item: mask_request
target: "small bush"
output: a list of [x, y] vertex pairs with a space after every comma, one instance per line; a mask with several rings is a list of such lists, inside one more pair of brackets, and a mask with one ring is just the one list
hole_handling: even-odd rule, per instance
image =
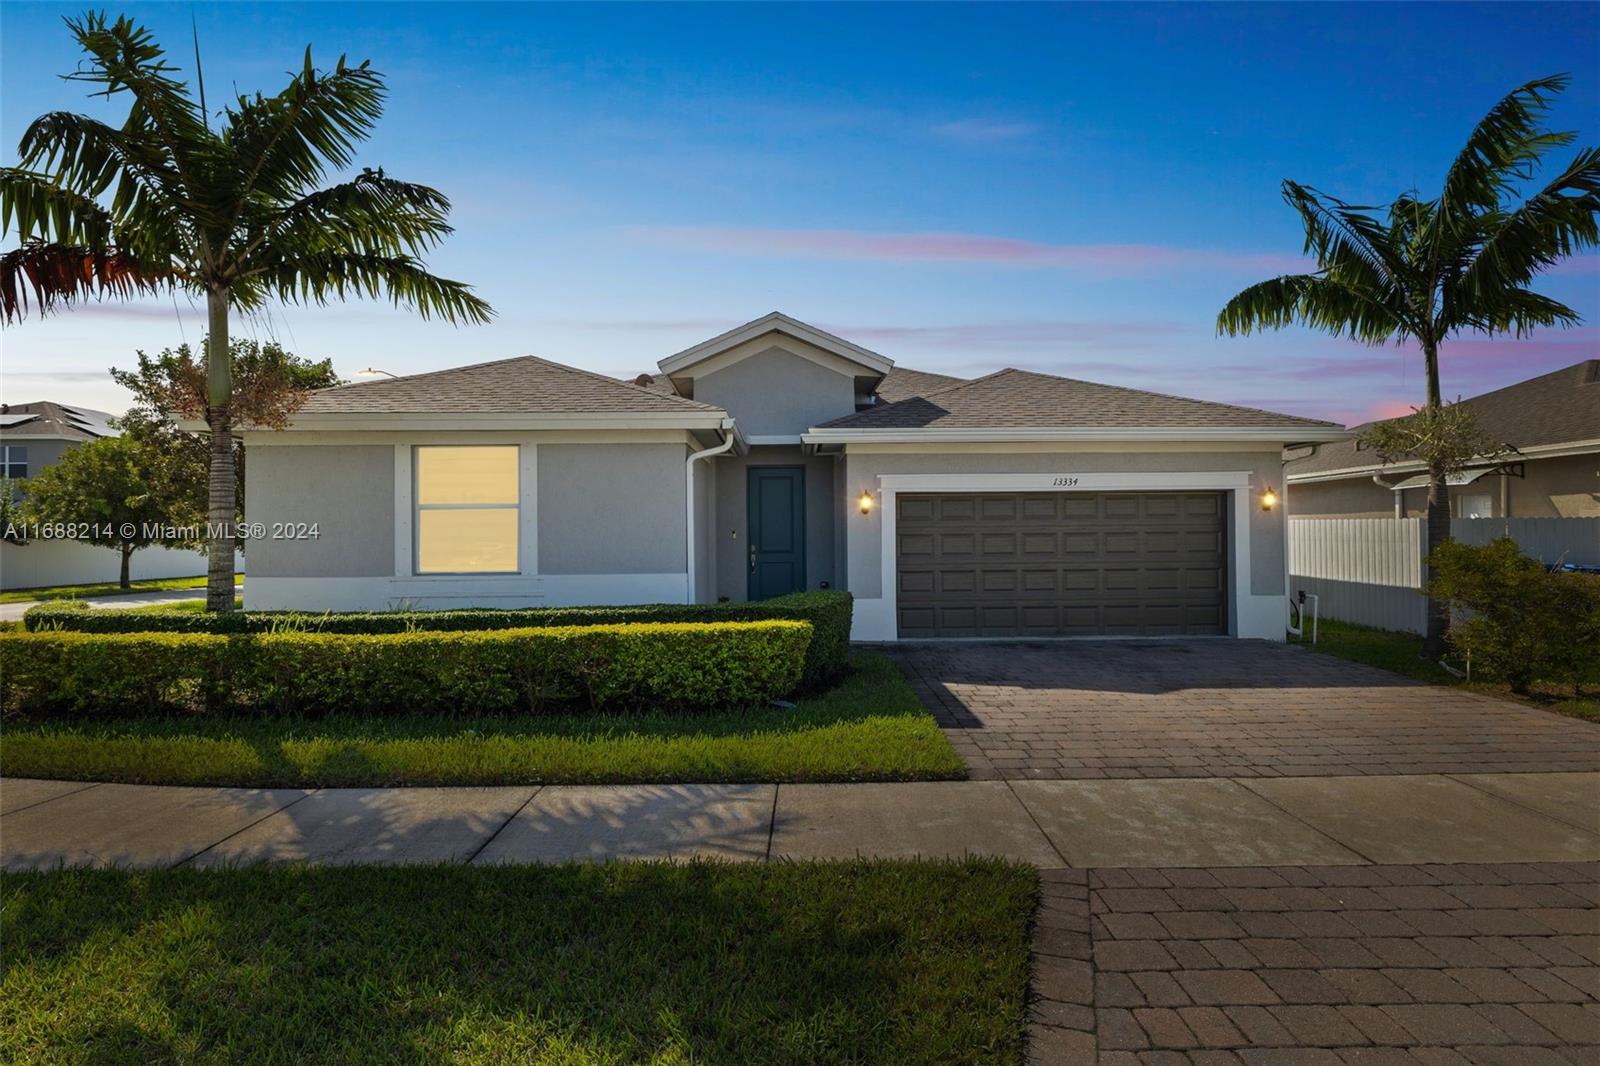
[[749, 623], [673, 623], [456, 632], [425, 631], [375, 635], [295, 632], [101, 634], [42, 631], [0, 634], [0, 705], [8, 712], [71, 713], [115, 717], [181, 712], [200, 713], [243, 711], [284, 714], [495, 714], [579, 706], [587, 710], [704, 710], [760, 703], [796, 689], [812, 628], [805, 622], [774, 620]]
[[172, 610], [161, 611], [93, 609], [80, 601], [51, 602], [31, 608], [25, 615], [25, 627], [31, 631], [63, 630], [90, 633], [124, 633], [147, 632], [233, 634], [296, 632], [372, 634], [610, 625], [633, 623], [704, 623], [777, 620], [810, 622], [813, 633], [802, 674], [802, 688], [817, 691], [841, 676], [848, 662], [853, 603], [850, 592], [817, 589], [762, 601], [707, 604], [667, 604], [584, 607], [326, 613], [260, 612], [201, 613]]
[[1524, 556], [1514, 540], [1503, 536], [1482, 547], [1447, 541], [1430, 558], [1430, 594], [1448, 602], [1453, 613], [1448, 636], [1452, 645], [1470, 660], [1473, 676], [1506, 682], [1514, 691], [1525, 694], [1536, 680], [1576, 686], [1600, 679], [1600, 576], [1569, 572], [1550, 572], [1537, 560]]

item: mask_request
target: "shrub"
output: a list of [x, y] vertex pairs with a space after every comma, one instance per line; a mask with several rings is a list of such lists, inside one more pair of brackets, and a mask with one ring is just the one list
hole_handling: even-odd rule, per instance
[[1600, 576], [1547, 570], [1540, 562], [1524, 555], [1513, 539], [1501, 537], [1482, 547], [1447, 541], [1430, 558], [1430, 593], [1451, 605], [1450, 643], [1469, 659], [1474, 676], [1507, 682], [1515, 692], [1526, 693], [1535, 680], [1577, 685], [1600, 678]]
[[704, 623], [773, 620], [793, 620], [811, 623], [813, 634], [802, 674], [802, 688], [818, 690], [842, 674], [848, 661], [853, 602], [850, 592], [817, 589], [762, 601], [707, 604], [669, 604], [587, 607], [326, 613], [262, 612], [198, 613], [194, 612], [93, 609], [80, 601], [61, 601], [37, 605], [25, 614], [25, 626], [31, 631], [61, 630], [91, 633], [157, 632], [235, 634], [298, 631], [325, 633], [370, 634], [608, 625], [631, 623]]
[[807, 622], [772, 620], [747, 623], [674, 623], [381, 634], [342, 634], [317, 632], [104, 634], [51, 631], [0, 634], [0, 704], [9, 712], [66, 712], [118, 716], [186, 712], [490, 714], [558, 708], [702, 710], [759, 703], [795, 690], [812, 632]]

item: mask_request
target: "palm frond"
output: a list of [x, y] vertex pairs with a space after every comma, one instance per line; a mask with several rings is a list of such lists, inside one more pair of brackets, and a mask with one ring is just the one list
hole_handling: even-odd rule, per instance
[[1564, 258], [1600, 246], [1600, 149], [1583, 149], [1563, 171], [1511, 213], [1490, 212], [1481, 219], [1483, 238], [1453, 288], [1453, 305], [1460, 307], [1491, 306], [1500, 292], [1516, 290], [1528, 284], [1539, 273]]
[[0, 171], [0, 233], [15, 233], [20, 241], [40, 240], [103, 249], [112, 243], [113, 224], [111, 214], [93, 198], [60, 185], [48, 175], [28, 171], [21, 168], [3, 167]]
[[355, 252], [391, 256], [412, 255], [431, 249], [454, 230], [448, 223], [449, 200], [436, 189], [389, 178], [381, 171], [367, 170], [351, 181], [313, 192], [278, 212], [253, 221], [243, 258], [248, 260], [257, 248], [270, 241], [281, 256], [291, 247], [310, 252]]
[[1300, 214], [1305, 233], [1304, 251], [1315, 257], [1322, 272], [1359, 287], [1376, 288], [1392, 287], [1406, 264], [1388, 249], [1389, 230], [1368, 213], [1371, 209], [1348, 204], [1333, 197], [1326, 197], [1311, 187], [1287, 180], [1283, 184], [1283, 198]]
[[17, 249], [0, 254], [0, 320], [11, 322], [25, 315], [31, 303], [42, 315], [86, 298], [127, 297], [141, 291], [157, 291], [173, 284], [172, 271], [163, 264], [150, 269], [126, 252], [115, 248], [94, 249], [79, 245], [29, 241]]
[[353, 163], [355, 144], [366, 139], [382, 112], [385, 90], [382, 76], [365, 61], [352, 67], [341, 54], [334, 71], [324, 74], [314, 68], [308, 47], [303, 68], [283, 91], [273, 96], [238, 97], [237, 107], [229, 109], [226, 138], [240, 175], [239, 193], [244, 198], [260, 192], [273, 199], [288, 200], [299, 196], [303, 190], [323, 180], [329, 169], [342, 169]]
[[1576, 311], [1559, 301], [1527, 289], [1508, 289], [1496, 293], [1493, 303], [1485, 305], [1463, 302], [1465, 309], [1449, 324], [1451, 329], [1470, 329], [1489, 334], [1510, 332], [1521, 338], [1537, 327], [1569, 327], [1581, 324], [1582, 318]]
[[436, 277], [412, 257], [371, 254], [304, 253], [253, 269], [236, 287], [237, 298], [247, 307], [269, 294], [289, 303], [325, 305], [330, 299], [357, 296], [372, 298], [388, 297], [396, 306], [411, 306], [424, 320], [435, 316], [453, 324], [489, 322], [494, 310], [464, 283]]
[[1285, 275], [1253, 285], [1231, 298], [1219, 314], [1216, 325], [1218, 335], [1243, 335], [1297, 324], [1371, 344], [1402, 338], [1414, 332], [1414, 326], [1402, 307], [1336, 279], [1319, 274]]
[[1519, 181], [1528, 180], [1543, 152], [1574, 142], [1575, 134], [1547, 132], [1541, 124], [1553, 98], [1568, 86], [1570, 78], [1563, 74], [1533, 80], [1509, 92], [1477, 124], [1447, 174], [1440, 202], [1441, 219], [1446, 229], [1454, 226], [1477, 211], [1494, 210]]

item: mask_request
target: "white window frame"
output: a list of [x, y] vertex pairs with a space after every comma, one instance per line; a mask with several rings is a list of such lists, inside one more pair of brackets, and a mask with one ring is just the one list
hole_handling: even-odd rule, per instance
[[[16, 479], [25, 479], [28, 475], [28, 445], [2, 445], [0, 449], [0, 476]], [[19, 475], [14, 475], [9, 472], [14, 463], [23, 466], [23, 473]], [[21, 453], [20, 460], [13, 458], [14, 453]]]
[[[412, 445], [410, 449], [411, 485], [410, 497], [411, 549], [410, 576], [426, 578], [453, 577], [488, 577], [520, 574], [523, 548], [523, 448], [517, 443], [476, 444], [441, 444]], [[515, 551], [518, 564], [511, 570], [423, 571], [420, 566], [421, 544], [421, 513], [426, 510], [510, 510], [517, 514]], [[509, 504], [423, 504], [420, 499], [420, 452], [433, 448], [475, 448], [512, 448], [516, 456], [517, 485], [514, 502]]]

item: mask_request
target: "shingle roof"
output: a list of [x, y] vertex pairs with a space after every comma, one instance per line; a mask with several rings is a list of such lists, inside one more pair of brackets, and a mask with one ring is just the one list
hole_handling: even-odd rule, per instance
[[[1559, 444], [1600, 438], [1600, 359], [1589, 359], [1541, 376], [1460, 401], [1472, 409], [1480, 429], [1493, 438], [1519, 448]], [[1354, 440], [1321, 445], [1315, 455], [1289, 463], [1286, 468], [1291, 477], [1344, 469], [1356, 469], [1354, 476], [1382, 468], [1373, 452], [1357, 449]], [[1355, 427], [1357, 432], [1376, 423]]]
[[300, 410], [301, 414], [433, 413], [438, 414], [571, 413], [720, 412], [721, 408], [532, 356], [524, 356], [398, 378], [340, 386], [316, 392]]
[[114, 416], [106, 412], [47, 401], [29, 403], [0, 405], [0, 433], [8, 437], [56, 437], [82, 441], [118, 435], [118, 431], [107, 424]]
[[1341, 428], [1335, 423], [1013, 369], [1005, 369], [977, 379], [823, 423], [817, 428], [848, 429], [987, 428], [1235, 427], [1300, 426], [1322, 429]]
[[892, 403], [918, 396], [925, 396], [929, 392], [964, 383], [966, 379], [947, 375], [904, 368], [896, 366], [889, 371], [880, 382], [875, 391], [883, 402]]

